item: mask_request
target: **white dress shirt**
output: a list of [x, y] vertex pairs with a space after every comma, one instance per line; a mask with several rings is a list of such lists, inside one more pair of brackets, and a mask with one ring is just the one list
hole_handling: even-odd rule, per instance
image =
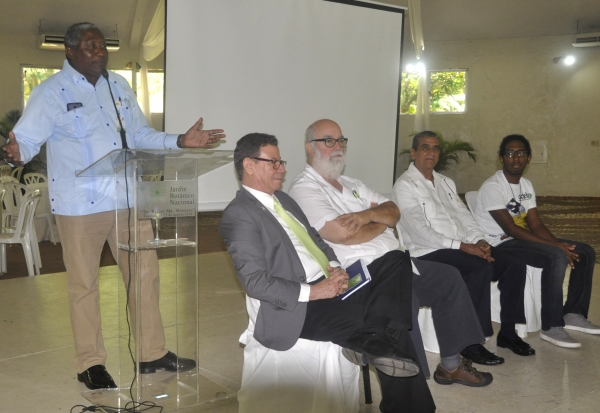
[[399, 207], [401, 215], [397, 228], [410, 252], [411, 256], [416, 257], [422, 256], [440, 249], [459, 249], [461, 242], [472, 243], [485, 239], [485, 235], [470, 212], [457, 194], [456, 187], [453, 180], [433, 171], [433, 182], [425, 178], [421, 172], [411, 163], [407, 171], [400, 176], [394, 185], [392, 194], [393, 200]]
[[[290, 239], [299, 257], [306, 274], [306, 279], [308, 283], [316, 280], [323, 276], [324, 274], [319, 264], [302, 244], [298, 238], [281, 217], [274, 209], [274, 196], [252, 188], [242, 185], [244, 189], [251, 193], [277, 220], [281, 225]], [[301, 283], [300, 295], [298, 301], [301, 302], [308, 302], [310, 294], [310, 285]], [[340, 267], [340, 263], [336, 261], [330, 261], [330, 267]], [[290, 216], [294, 218], [301, 226], [305, 228], [303, 224], [295, 218], [293, 214], [286, 210]]]
[[[389, 200], [369, 188], [359, 180], [344, 176], [339, 176], [338, 181], [342, 186], [342, 192], [333, 187], [316, 171], [310, 165], [306, 165], [305, 169], [294, 179], [288, 192], [291, 197], [299, 204], [311, 224], [315, 229], [320, 230], [328, 222], [343, 214], [360, 212], [371, 207], [371, 202], [381, 204]], [[391, 228], [387, 228], [385, 231], [370, 241], [355, 245], [345, 245], [333, 243], [326, 240], [342, 263], [345, 268], [361, 257], [368, 264], [390, 251], [399, 249], [400, 245]], [[413, 266], [413, 271], [417, 270]]]

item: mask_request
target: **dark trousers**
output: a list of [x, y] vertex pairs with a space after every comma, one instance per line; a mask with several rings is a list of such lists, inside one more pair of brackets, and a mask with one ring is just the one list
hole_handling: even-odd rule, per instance
[[492, 247], [492, 255], [495, 261], [491, 263], [484, 259], [459, 250], [441, 249], [420, 257], [419, 260], [432, 261], [448, 264], [458, 269], [467, 287], [485, 337], [494, 335], [491, 321], [490, 290], [490, 281], [498, 281], [498, 287], [501, 292], [500, 298], [501, 306], [501, 323], [525, 323], [524, 304], [524, 289], [526, 278], [526, 264], [521, 258], [512, 256], [505, 251]]
[[[412, 326], [411, 294], [412, 288], [412, 269], [409, 255], [400, 251], [390, 251], [367, 266], [373, 280], [345, 300], [333, 299], [308, 301], [305, 323], [300, 338], [318, 341], [331, 341], [343, 347], [350, 336], [358, 331], [389, 330], [393, 338], [397, 340], [396, 347], [416, 360], [418, 359], [408, 331]], [[383, 412], [431, 413], [435, 411], [435, 405], [422, 371], [414, 377], [402, 378], [388, 376], [377, 370], [382, 392], [382, 401], [380, 407]]]
[[440, 349], [440, 357], [447, 357], [456, 355], [467, 346], [483, 342], [485, 338], [481, 328], [466, 285], [462, 278], [460, 273], [455, 267], [440, 263], [412, 258], [413, 262], [421, 275], [413, 274], [413, 289], [415, 294], [412, 298], [417, 300], [416, 307], [422, 306], [431, 307], [433, 320]]
[[543, 331], [558, 326], [564, 326], [563, 315], [569, 313], [580, 314], [587, 318], [590, 303], [592, 286], [594, 265], [596, 260], [596, 254], [593, 248], [587, 244], [575, 241], [560, 239], [559, 241], [577, 245], [575, 251], [579, 256], [579, 261], [575, 263], [575, 268], [571, 270], [569, 282], [567, 300], [563, 307], [563, 292], [562, 288], [568, 263], [567, 256], [561, 248], [539, 243], [511, 239], [499, 244], [497, 248], [522, 257], [528, 265], [542, 269], [542, 310], [541, 314]]

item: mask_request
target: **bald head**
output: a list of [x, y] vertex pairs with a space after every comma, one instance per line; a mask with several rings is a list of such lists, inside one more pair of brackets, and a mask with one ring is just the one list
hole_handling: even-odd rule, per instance
[[[318, 172], [325, 178], [335, 180], [340, 176], [342, 171], [345, 166], [345, 141], [340, 126], [334, 121], [327, 119], [322, 119], [315, 122], [308, 127], [305, 134], [305, 146], [307, 153], [307, 162]], [[344, 140], [344, 143], [340, 144], [340, 139]], [[328, 139], [333, 141], [326, 142]]]

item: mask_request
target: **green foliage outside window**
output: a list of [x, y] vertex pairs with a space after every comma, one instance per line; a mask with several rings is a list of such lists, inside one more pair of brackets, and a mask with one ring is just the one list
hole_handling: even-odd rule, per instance
[[416, 113], [416, 105], [418, 86], [418, 79], [419, 81], [418, 73], [403, 72], [402, 75], [401, 87], [400, 108], [400, 114], [412, 114]]
[[[23, 81], [23, 106], [24, 108], [30, 96], [31, 92], [35, 87], [54, 74], [60, 71], [60, 68], [28, 67], [22, 67]], [[152, 113], [163, 113], [163, 96], [164, 74], [162, 71], [148, 72], [148, 86], [150, 98], [150, 109]], [[132, 70], [116, 70], [114, 71], [122, 76], [132, 85]], [[140, 75], [138, 72], [138, 86], [140, 83]]]
[[22, 67], [23, 79], [23, 107], [26, 104], [32, 91], [35, 87], [54, 74], [60, 71], [60, 69], [56, 68], [26, 67]]
[[466, 71], [442, 71], [438, 72], [430, 72], [429, 84], [430, 90], [430, 113], [445, 113], [450, 112], [459, 113], [465, 111], [466, 83]]
[[[461, 113], [465, 111], [466, 107], [466, 71], [428, 71], [428, 77], [430, 106], [429, 113]], [[416, 111], [416, 104], [418, 88], [418, 73], [402, 72], [400, 103], [400, 114], [414, 114]]]

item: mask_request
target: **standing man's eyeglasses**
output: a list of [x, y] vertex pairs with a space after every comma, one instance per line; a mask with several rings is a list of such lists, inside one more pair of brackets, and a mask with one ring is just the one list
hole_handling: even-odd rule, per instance
[[504, 156], [508, 157], [506, 158], [521, 157], [525, 157], [529, 155], [529, 151], [525, 150], [516, 150], [518, 151], [512, 150], [507, 150], [504, 152]]
[[336, 139], [332, 138], [316, 139], [311, 140], [310, 142], [324, 142], [326, 147], [330, 148], [334, 147], [336, 143], [338, 143], [340, 147], [346, 147], [347, 145], [348, 139], [343, 137]]
[[285, 166], [287, 163], [287, 161], [272, 159], [267, 159], [256, 157], [251, 157], [251, 159], [257, 160], [259, 161], [268, 162], [272, 164], [273, 165], [273, 169], [277, 170], [282, 166], [286, 167]]

